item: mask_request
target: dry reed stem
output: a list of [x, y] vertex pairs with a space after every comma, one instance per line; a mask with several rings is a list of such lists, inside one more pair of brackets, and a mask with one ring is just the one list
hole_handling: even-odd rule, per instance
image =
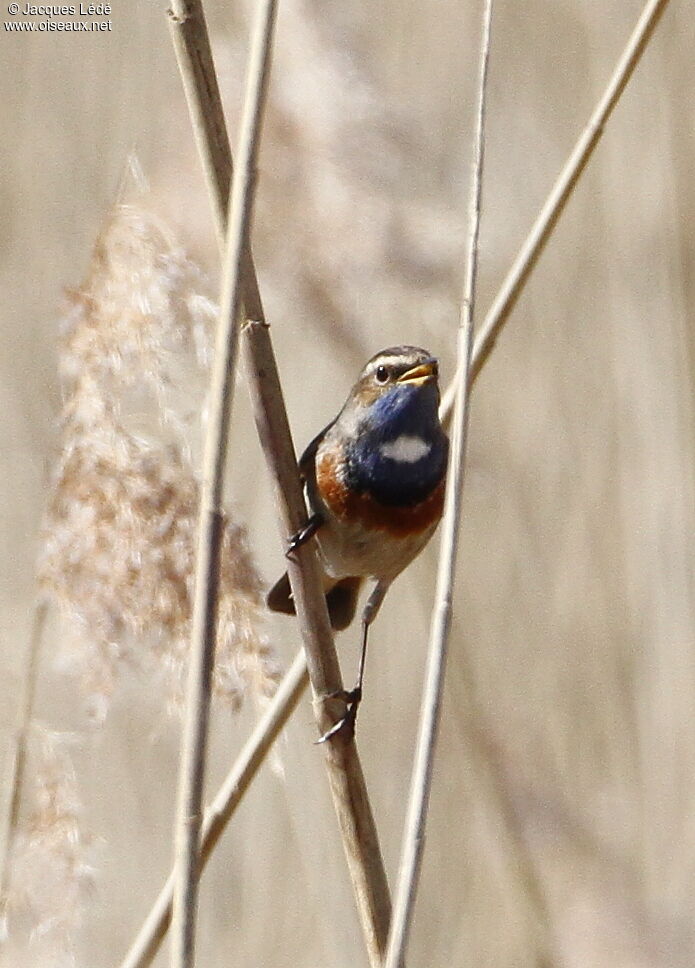
[[[169, 15], [170, 31], [184, 90], [196, 144], [203, 168], [221, 255], [225, 252], [229, 195], [233, 173], [230, 145], [209, 39], [204, 9], [201, 0], [173, 0]], [[255, 271], [249, 247], [245, 252], [243, 301], [245, 318], [265, 322]]]
[[[390, 897], [373, 816], [355, 743], [334, 742], [324, 745], [329, 780], [367, 947], [372, 965], [380, 965], [386, 943], [390, 913]], [[242, 345], [258, 433], [275, 486], [284, 536], [295, 532], [305, 523], [306, 511], [285, 406], [270, 337], [260, 303], [251, 254], [248, 248], [245, 254], [245, 322]], [[229, 179], [216, 165], [231, 171], [231, 151], [215, 152], [207, 143], [208, 138], [218, 139], [224, 127], [217, 83], [203, 72], [213, 69], [204, 17], [198, 0], [189, 0], [185, 7], [189, 18], [179, 32], [176, 19], [172, 20], [175, 44], [204, 164], [215, 213], [223, 212], [223, 200], [220, 195]], [[341, 691], [343, 686], [321, 585], [319, 566], [313, 548], [305, 547], [287, 565], [315, 698], [319, 731], [326, 732], [344, 713], [344, 702], [326, 697]]]
[[242, 306], [242, 267], [250, 230], [262, 118], [268, 86], [276, 0], [267, 0], [260, 6], [254, 28], [240, 136], [240, 160], [229, 199], [227, 248], [223, 271], [219, 320], [209, 399], [209, 415], [202, 469], [199, 536], [196, 568], [191, 653], [175, 832], [176, 851], [171, 968], [193, 968], [199, 873], [199, 854], [212, 673], [216, 640], [218, 585], [223, 517], [222, 504], [230, 418], [236, 372], [239, 327], [238, 322]]
[[[207, 27], [203, 5], [195, 0], [172, 0], [169, 16], [172, 41], [179, 66], [195, 139], [209, 191], [220, 249], [224, 252], [226, 241], [227, 209], [233, 171], [229, 162], [229, 143], [217, 78], [207, 37]], [[205, 104], [199, 95], [200, 91], [206, 91]]]
[[[339, 739], [323, 744], [330, 786], [371, 965], [380, 966], [384, 954], [390, 917], [390, 896], [375, 824], [355, 742]], [[244, 329], [247, 373], [249, 377], [256, 422], [274, 483], [285, 535], [295, 533], [306, 521], [306, 512], [288, 427], [284, 430], [287, 419], [279, 385], [268, 328], [255, 323], [247, 323]], [[288, 560], [288, 570], [314, 696], [315, 712], [320, 734], [330, 729], [345, 712], [345, 702], [330, 696], [344, 689], [321, 585], [319, 564], [313, 547], [309, 545], [300, 549], [296, 561]]]
[[[605, 90], [595, 107], [519, 251], [475, 337], [471, 362], [471, 381], [475, 380], [493, 348], [500, 331], [514, 307], [577, 183], [588, 163], [608, 121], [647, 45], [669, 0], [648, 0], [609, 80]], [[443, 419], [447, 419], [452, 406], [457, 382], [456, 376], [443, 398], [442, 407]]]
[[[300, 650], [261, 718], [242, 749], [213, 800], [205, 811], [201, 839], [201, 870], [205, 866], [228, 823], [270, 749], [294, 710], [308, 683], [308, 677], [304, 652]], [[120, 968], [146, 968], [152, 963], [170, 926], [174, 887], [173, 870], [160, 892], [131, 947], [120, 964]]]
[[[582, 134], [507, 275], [480, 329], [480, 335], [474, 342], [471, 358], [470, 377], [473, 385], [491, 351], [498, 334], [507, 320], [560, 216], [567, 200], [583, 171], [598, 138], [589, 145], [587, 156], [583, 158], [576, 151], [585, 138]], [[592, 120], [597, 116], [611, 89], [616, 90], [612, 102], [601, 123], [605, 124], [645, 49], [668, 0], [655, 0], [646, 5], [634, 31], [611, 76], [607, 90], [592, 114]], [[216, 82], [211, 74], [203, 73], [202, 81], [190, 84], [196, 95], [189, 103], [201, 154], [205, 158], [209, 142], [217, 138], [218, 129], [210, 120], [222, 117]], [[186, 40], [179, 36], [180, 24], [174, 22], [172, 29], [176, 50], [194, 51], [205, 47], [208, 53], [208, 63], [212, 64], [201, 8], [194, 2], [187, 4], [187, 10], [196, 11], [187, 15], [193, 20], [188, 31], [192, 39]], [[219, 162], [205, 166], [214, 210], [219, 207], [218, 202], [224, 170], [230, 170], [231, 162], [228, 145]], [[443, 398], [439, 414], [445, 421], [450, 414], [458, 381], [455, 377]], [[143, 968], [151, 961], [133, 959], [123, 962], [121, 968]], [[186, 62], [191, 57], [179, 55], [179, 65], [186, 85], [190, 82]], [[205, 126], [198, 127], [195, 118], [206, 119], [213, 131], [205, 135]], [[571, 180], [568, 192], [559, 191], [560, 185]], [[257, 742], [262, 743], [266, 737], [257, 730]], [[262, 313], [255, 312], [253, 317], [262, 321]], [[153, 919], [154, 907], [145, 925]], [[482, 342], [482, 333], [488, 333], [486, 341]], [[276, 372], [266, 379], [277, 379]], [[248, 301], [248, 287], [244, 297]], [[144, 925], [140, 936], [146, 933]], [[143, 936], [143, 945], [148, 941]]]
[[462, 504], [469, 409], [470, 369], [478, 262], [478, 248], [481, 214], [487, 80], [491, 32], [492, 0], [484, 0], [474, 144], [474, 162], [469, 215], [470, 222], [458, 340], [458, 373], [451, 443], [436, 588], [421, 712], [401, 854], [401, 861], [384, 968], [398, 968], [403, 964], [411, 926], [421, 866], [443, 692], [452, 616], [452, 608]]
[[20, 695], [17, 708], [9, 786], [9, 803], [2, 847], [2, 870], [0, 882], [0, 942], [6, 933], [5, 921], [11, 872], [11, 857], [17, 834], [26, 767], [29, 733], [33, 715], [41, 645], [47, 613], [47, 601], [42, 597], [36, 604], [33, 612], [31, 632], [24, 659], [24, 666], [20, 680]]

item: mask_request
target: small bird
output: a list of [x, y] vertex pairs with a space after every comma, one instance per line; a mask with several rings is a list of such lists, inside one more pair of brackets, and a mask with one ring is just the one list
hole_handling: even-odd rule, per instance
[[[367, 362], [338, 416], [312, 440], [299, 461], [309, 513], [307, 525], [289, 539], [288, 555], [316, 535], [332, 629], [344, 630], [354, 618], [360, 589], [364, 579], [376, 582], [362, 613], [362, 647], [356, 687], [343, 696], [348, 705], [347, 714], [320, 741], [326, 740], [346, 726], [353, 730], [358, 705], [361, 701], [368, 631], [392, 582], [421, 551], [439, 524], [443, 507], [449, 443], [439, 420], [438, 362], [430, 353], [418, 347], [403, 345], [383, 350]], [[286, 572], [268, 593], [267, 604], [271, 610], [288, 614], [296, 613]]]

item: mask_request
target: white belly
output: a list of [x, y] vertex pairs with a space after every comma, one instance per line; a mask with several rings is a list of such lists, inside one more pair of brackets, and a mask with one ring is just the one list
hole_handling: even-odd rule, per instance
[[349, 525], [332, 517], [329, 512], [327, 521], [317, 534], [320, 555], [324, 569], [329, 576], [336, 579], [355, 576], [391, 581], [412, 561], [428, 541], [436, 525], [412, 536], [398, 537], [384, 531], [366, 531], [362, 525]]

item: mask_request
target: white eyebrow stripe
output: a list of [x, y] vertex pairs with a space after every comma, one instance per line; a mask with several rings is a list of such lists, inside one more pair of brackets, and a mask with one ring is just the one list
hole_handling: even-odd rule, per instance
[[[370, 370], [376, 370], [380, 365], [392, 366], [405, 364], [402, 356], [390, 355], [392, 356], [381, 356], [374, 360]], [[412, 364], [417, 366], [417, 363]]]
[[432, 445], [420, 437], [408, 435], [401, 435], [394, 440], [383, 443], [379, 449], [382, 456], [401, 463], [415, 463], [425, 457], [432, 450]]

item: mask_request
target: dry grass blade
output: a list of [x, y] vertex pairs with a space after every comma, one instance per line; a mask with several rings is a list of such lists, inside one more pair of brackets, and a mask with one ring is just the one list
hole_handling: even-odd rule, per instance
[[476, 289], [484, 155], [485, 113], [492, 12], [492, 0], [485, 0], [480, 57], [474, 150], [474, 165], [471, 189], [470, 224], [458, 342], [458, 373], [450, 457], [434, 607], [420, 720], [403, 841], [399, 874], [385, 964], [385, 968], [397, 968], [403, 964], [413, 913], [421, 864], [448, 649], [461, 513], [469, 407], [470, 369]]
[[172, 968], [189, 968], [193, 965], [199, 870], [199, 848], [212, 671], [216, 638], [218, 580], [223, 522], [222, 501], [229, 421], [234, 386], [238, 340], [238, 321], [242, 305], [242, 268], [251, 219], [256, 166], [263, 108], [267, 89], [276, 5], [275, 0], [268, 0], [259, 9], [252, 44], [240, 142], [240, 162], [229, 201], [228, 236], [216, 347], [211, 383], [209, 422], [206, 437], [201, 490], [199, 539], [197, 556], [190, 671], [181, 762], [176, 823], [176, 869], [173, 914]]
[[[276, 739], [294, 710], [308, 683], [308, 678], [304, 653], [300, 650], [263, 715], [247, 741], [213, 800], [205, 812], [201, 838], [201, 866], [205, 866], [221, 835]], [[146, 968], [152, 963], [170, 926], [174, 888], [174, 873], [172, 872], [162, 888], [131, 947], [120, 964], [120, 968]]]
[[[380, 964], [385, 949], [390, 913], [390, 898], [377, 833], [355, 744], [326, 744], [326, 758], [330, 783], [371, 963]], [[243, 346], [257, 429], [277, 491], [284, 535], [295, 532], [304, 522], [306, 514], [285, 407], [268, 329], [264, 321], [250, 250], [246, 250], [244, 268], [244, 303], [247, 322], [243, 331]], [[224, 124], [216, 80], [204, 72], [213, 70], [204, 16], [199, 3], [186, 3], [186, 20], [179, 23], [175, 16], [172, 27], [176, 48], [215, 212], [223, 211], [222, 193], [231, 169], [231, 152], [218, 149]], [[318, 566], [313, 549], [305, 547], [288, 567], [314, 693], [319, 700], [342, 689], [342, 681], [323, 596]], [[320, 731], [325, 732], [344, 712], [343, 704], [333, 699], [316, 704]]]
[[[471, 381], [475, 380], [493, 348], [500, 331], [514, 307], [577, 183], [588, 163], [610, 117], [637, 65], [669, 0], [650, 0], [645, 6], [602, 95], [523, 244], [476, 335], [471, 362]], [[441, 412], [444, 420], [448, 417], [453, 403], [457, 381], [456, 377], [443, 398]]]

